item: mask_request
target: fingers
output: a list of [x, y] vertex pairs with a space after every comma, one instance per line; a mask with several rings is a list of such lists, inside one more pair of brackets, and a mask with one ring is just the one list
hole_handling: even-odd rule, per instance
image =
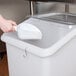
[[17, 22], [11, 21], [13, 20], [8, 20], [8, 22], [12, 24], [14, 26], [18, 25], [15, 23]]
[[7, 22], [3, 24], [2, 23], [1, 27], [0, 27], [3, 32], [14, 32], [15, 30], [12, 25], [12, 24]]
[[16, 24], [17, 23], [11, 20], [1, 19], [0, 17], [0, 29], [4, 32], [12, 32], [16, 30], [12, 27], [18, 25]]
[[9, 32], [14, 32], [16, 30], [12, 29], [7, 29], [4, 27], [0, 29], [2, 30], [2, 31], [6, 33]]
[[2, 28], [1, 26], [1, 30], [4, 32], [8, 32], [8, 29], [7, 28], [3, 26]]
[[11, 21], [13, 20], [8, 20], [8, 21], [12, 26], [11, 30], [8, 32], [13, 32], [17, 30], [14, 28], [17, 24], [15, 23], [17, 22]]

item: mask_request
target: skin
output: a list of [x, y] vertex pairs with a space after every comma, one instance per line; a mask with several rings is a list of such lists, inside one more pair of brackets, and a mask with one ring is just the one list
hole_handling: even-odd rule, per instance
[[11, 32], [15, 31], [14, 26], [18, 25], [15, 23], [17, 22], [11, 21], [13, 20], [8, 20], [4, 18], [0, 15], [0, 29], [4, 32]]

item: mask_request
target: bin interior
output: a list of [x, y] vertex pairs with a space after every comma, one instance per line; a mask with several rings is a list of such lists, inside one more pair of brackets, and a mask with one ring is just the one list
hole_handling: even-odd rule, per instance
[[51, 21], [64, 24], [71, 25], [75, 25], [76, 23], [76, 14], [74, 14], [68, 13], [70, 14], [66, 13], [58, 13], [54, 15], [51, 15], [50, 12], [47, 16], [47, 14], [42, 15], [44, 16], [42, 17], [37, 16], [37, 18], [44, 20]]
[[42, 33], [42, 35], [43, 35], [41, 40], [22, 40], [28, 43], [36, 46], [42, 48], [46, 48], [50, 47], [54, 44], [59, 40], [62, 38], [72, 30], [72, 29], [76, 28], [76, 25], [70, 25], [58, 23], [49, 21], [42, 20], [34, 18], [30, 18], [32, 19], [28, 19], [26, 22], [30, 23], [34, 25], [40, 29]]

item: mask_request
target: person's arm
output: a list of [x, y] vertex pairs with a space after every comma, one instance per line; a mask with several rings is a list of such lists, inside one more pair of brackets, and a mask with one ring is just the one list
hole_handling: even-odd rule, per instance
[[0, 15], [0, 29], [4, 32], [10, 32], [14, 31], [13, 25], [14, 26], [18, 25], [15, 23], [17, 22], [11, 21], [13, 20], [8, 20], [4, 18]]

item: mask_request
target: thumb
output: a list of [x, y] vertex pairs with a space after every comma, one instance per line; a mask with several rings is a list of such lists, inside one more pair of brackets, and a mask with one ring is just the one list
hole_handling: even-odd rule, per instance
[[12, 30], [15, 31], [17, 31], [17, 26], [12, 26]]

